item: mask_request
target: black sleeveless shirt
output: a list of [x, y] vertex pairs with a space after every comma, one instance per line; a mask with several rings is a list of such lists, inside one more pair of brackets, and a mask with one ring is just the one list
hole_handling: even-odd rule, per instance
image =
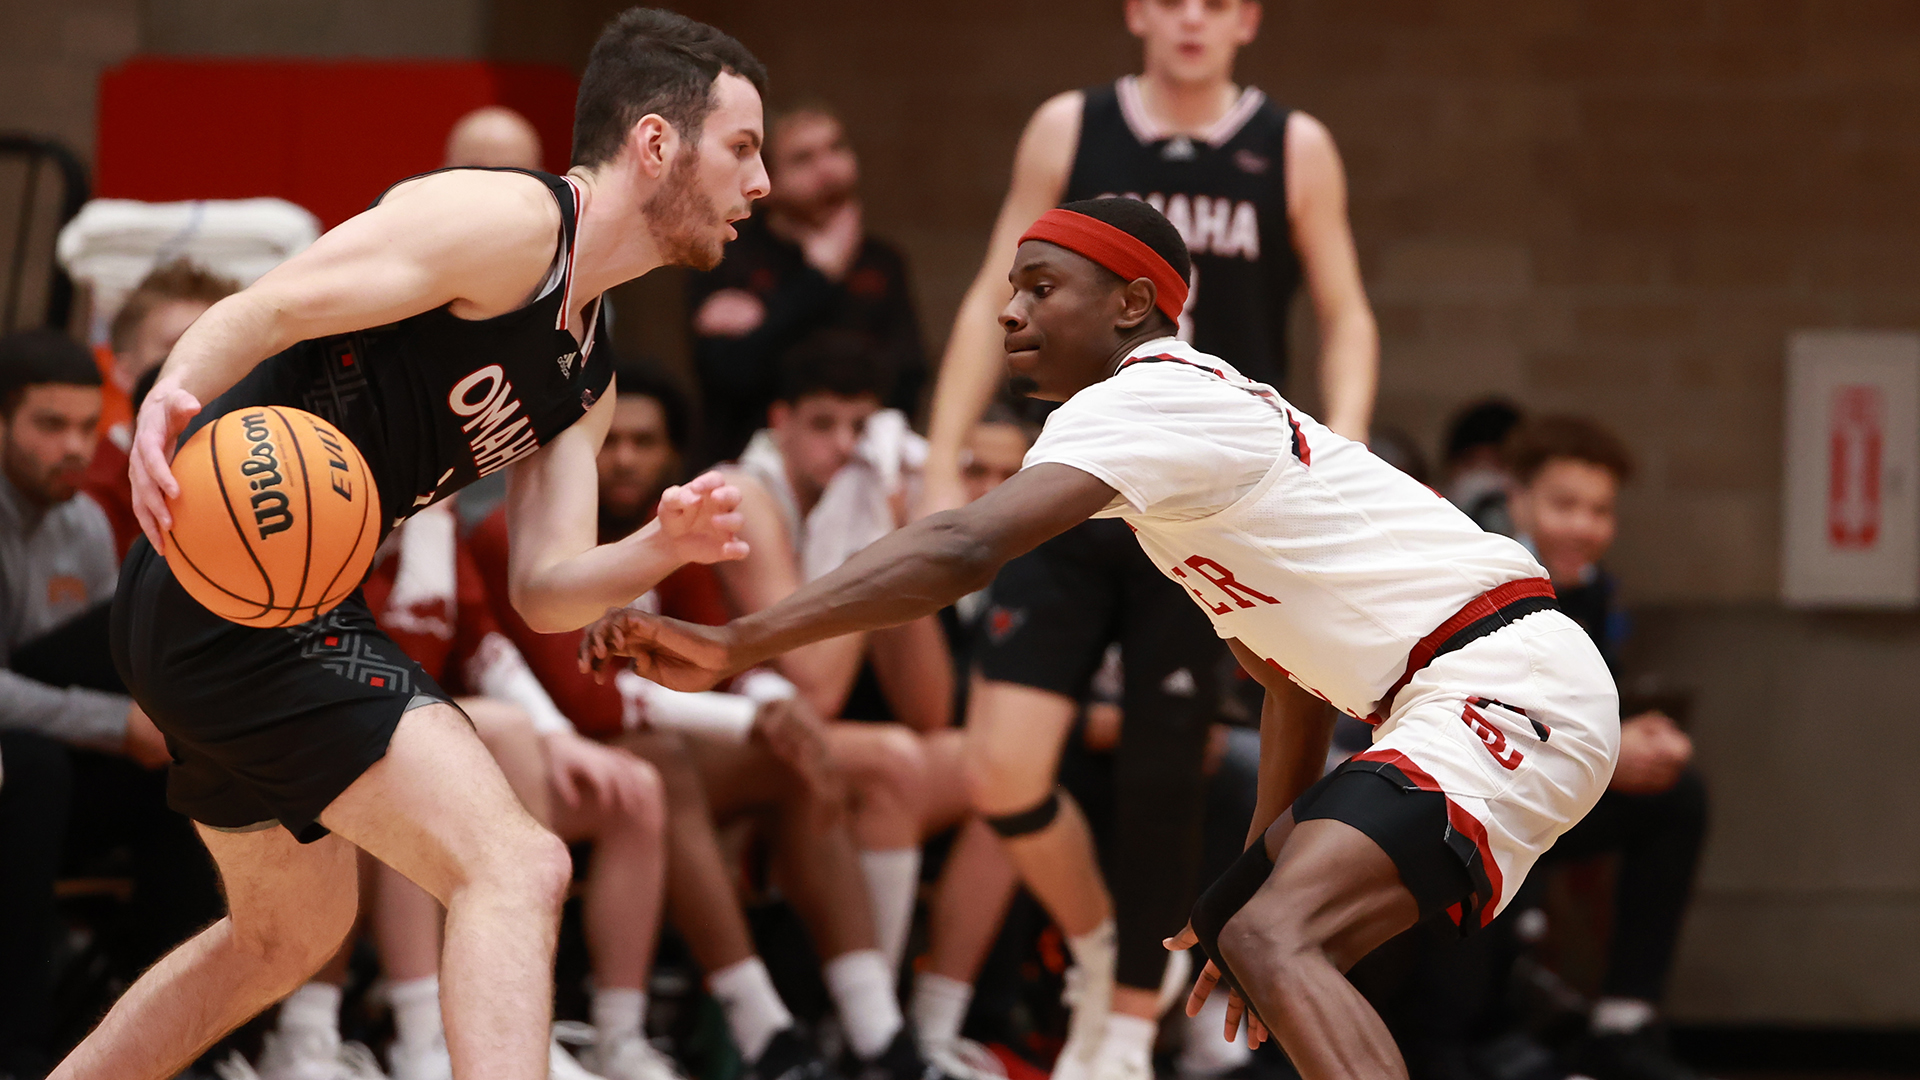
[[1279, 385], [1286, 371], [1287, 323], [1293, 296], [1301, 280], [1301, 266], [1293, 245], [1286, 198], [1285, 137], [1289, 110], [1270, 103], [1262, 92], [1249, 86], [1232, 109], [1201, 139], [1155, 131], [1142, 104], [1135, 76], [1127, 76], [1112, 84], [1087, 89], [1077, 150], [1065, 194], [1066, 201], [1121, 195], [1145, 200], [1166, 215], [1187, 241], [1195, 271], [1179, 334], [1202, 351], [1220, 356], [1255, 381]]
[[613, 369], [610, 349], [593, 350], [600, 301], [592, 300], [582, 339], [573, 337], [573, 256], [581, 195], [570, 178], [526, 170], [543, 182], [558, 203], [562, 219], [559, 248], [553, 270], [536, 299], [520, 309], [486, 320], [460, 319], [443, 307], [374, 328], [303, 341], [267, 359], [197, 415], [186, 434], [230, 411], [272, 403], [305, 409], [334, 423], [360, 449], [378, 483], [384, 517], [382, 534], [417, 511], [535, 451], [579, 419], [607, 389]]

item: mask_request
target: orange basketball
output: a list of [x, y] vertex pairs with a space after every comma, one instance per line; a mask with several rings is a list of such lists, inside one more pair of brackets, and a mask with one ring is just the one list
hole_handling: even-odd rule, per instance
[[359, 585], [371, 562], [378, 540], [381, 510], [376, 485], [358, 449], [330, 423], [301, 409], [258, 405], [229, 412], [194, 433], [171, 463], [182, 493], [169, 504], [175, 522], [168, 535], [166, 557], [177, 581], [201, 604], [224, 619], [249, 626], [274, 627], [298, 624], [330, 611]]

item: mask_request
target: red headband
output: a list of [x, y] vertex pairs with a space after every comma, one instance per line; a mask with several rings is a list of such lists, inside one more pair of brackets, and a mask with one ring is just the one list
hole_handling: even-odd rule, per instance
[[1110, 224], [1077, 212], [1056, 208], [1045, 212], [1022, 236], [1019, 241], [1038, 240], [1054, 244], [1087, 258], [1128, 281], [1144, 278], [1156, 285], [1156, 306], [1171, 320], [1178, 322], [1189, 292], [1188, 284], [1160, 254], [1136, 237]]

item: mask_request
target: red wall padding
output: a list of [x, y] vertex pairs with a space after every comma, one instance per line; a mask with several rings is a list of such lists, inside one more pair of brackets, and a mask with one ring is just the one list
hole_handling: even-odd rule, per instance
[[541, 133], [548, 170], [565, 169], [577, 79], [565, 68], [469, 61], [135, 59], [105, 73], [101, 86], [96, 191], [100, 196], [154, 201], [277, 196], [306, 207], [329, 227], [361, 210], [393, 181], [440, 166], [447, 133], [458, 116], [483, 105], [502, 104], [524, 113]]

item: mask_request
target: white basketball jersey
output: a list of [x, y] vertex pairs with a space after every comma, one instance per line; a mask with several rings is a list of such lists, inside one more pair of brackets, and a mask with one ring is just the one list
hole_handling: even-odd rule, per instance
[[1236, 640], [1351, 716], [1368, 717], [1405, 672], [1413, 647], [1481, 594], [1504, 583], [1546, 575], [1520, 543], [1482, 530], [1436, 493], [1300, 411], [1267, 386], [1171, 337], [1140, 345], [1111, 378], [1078, 393], [1051, 415], [1024, 465], [1054, 462], [1080, 469], [1113, 486], [1120, 496], [1097, 516], [1123, 518], [1149, 556], [1207, 612], [1220, 636]]

